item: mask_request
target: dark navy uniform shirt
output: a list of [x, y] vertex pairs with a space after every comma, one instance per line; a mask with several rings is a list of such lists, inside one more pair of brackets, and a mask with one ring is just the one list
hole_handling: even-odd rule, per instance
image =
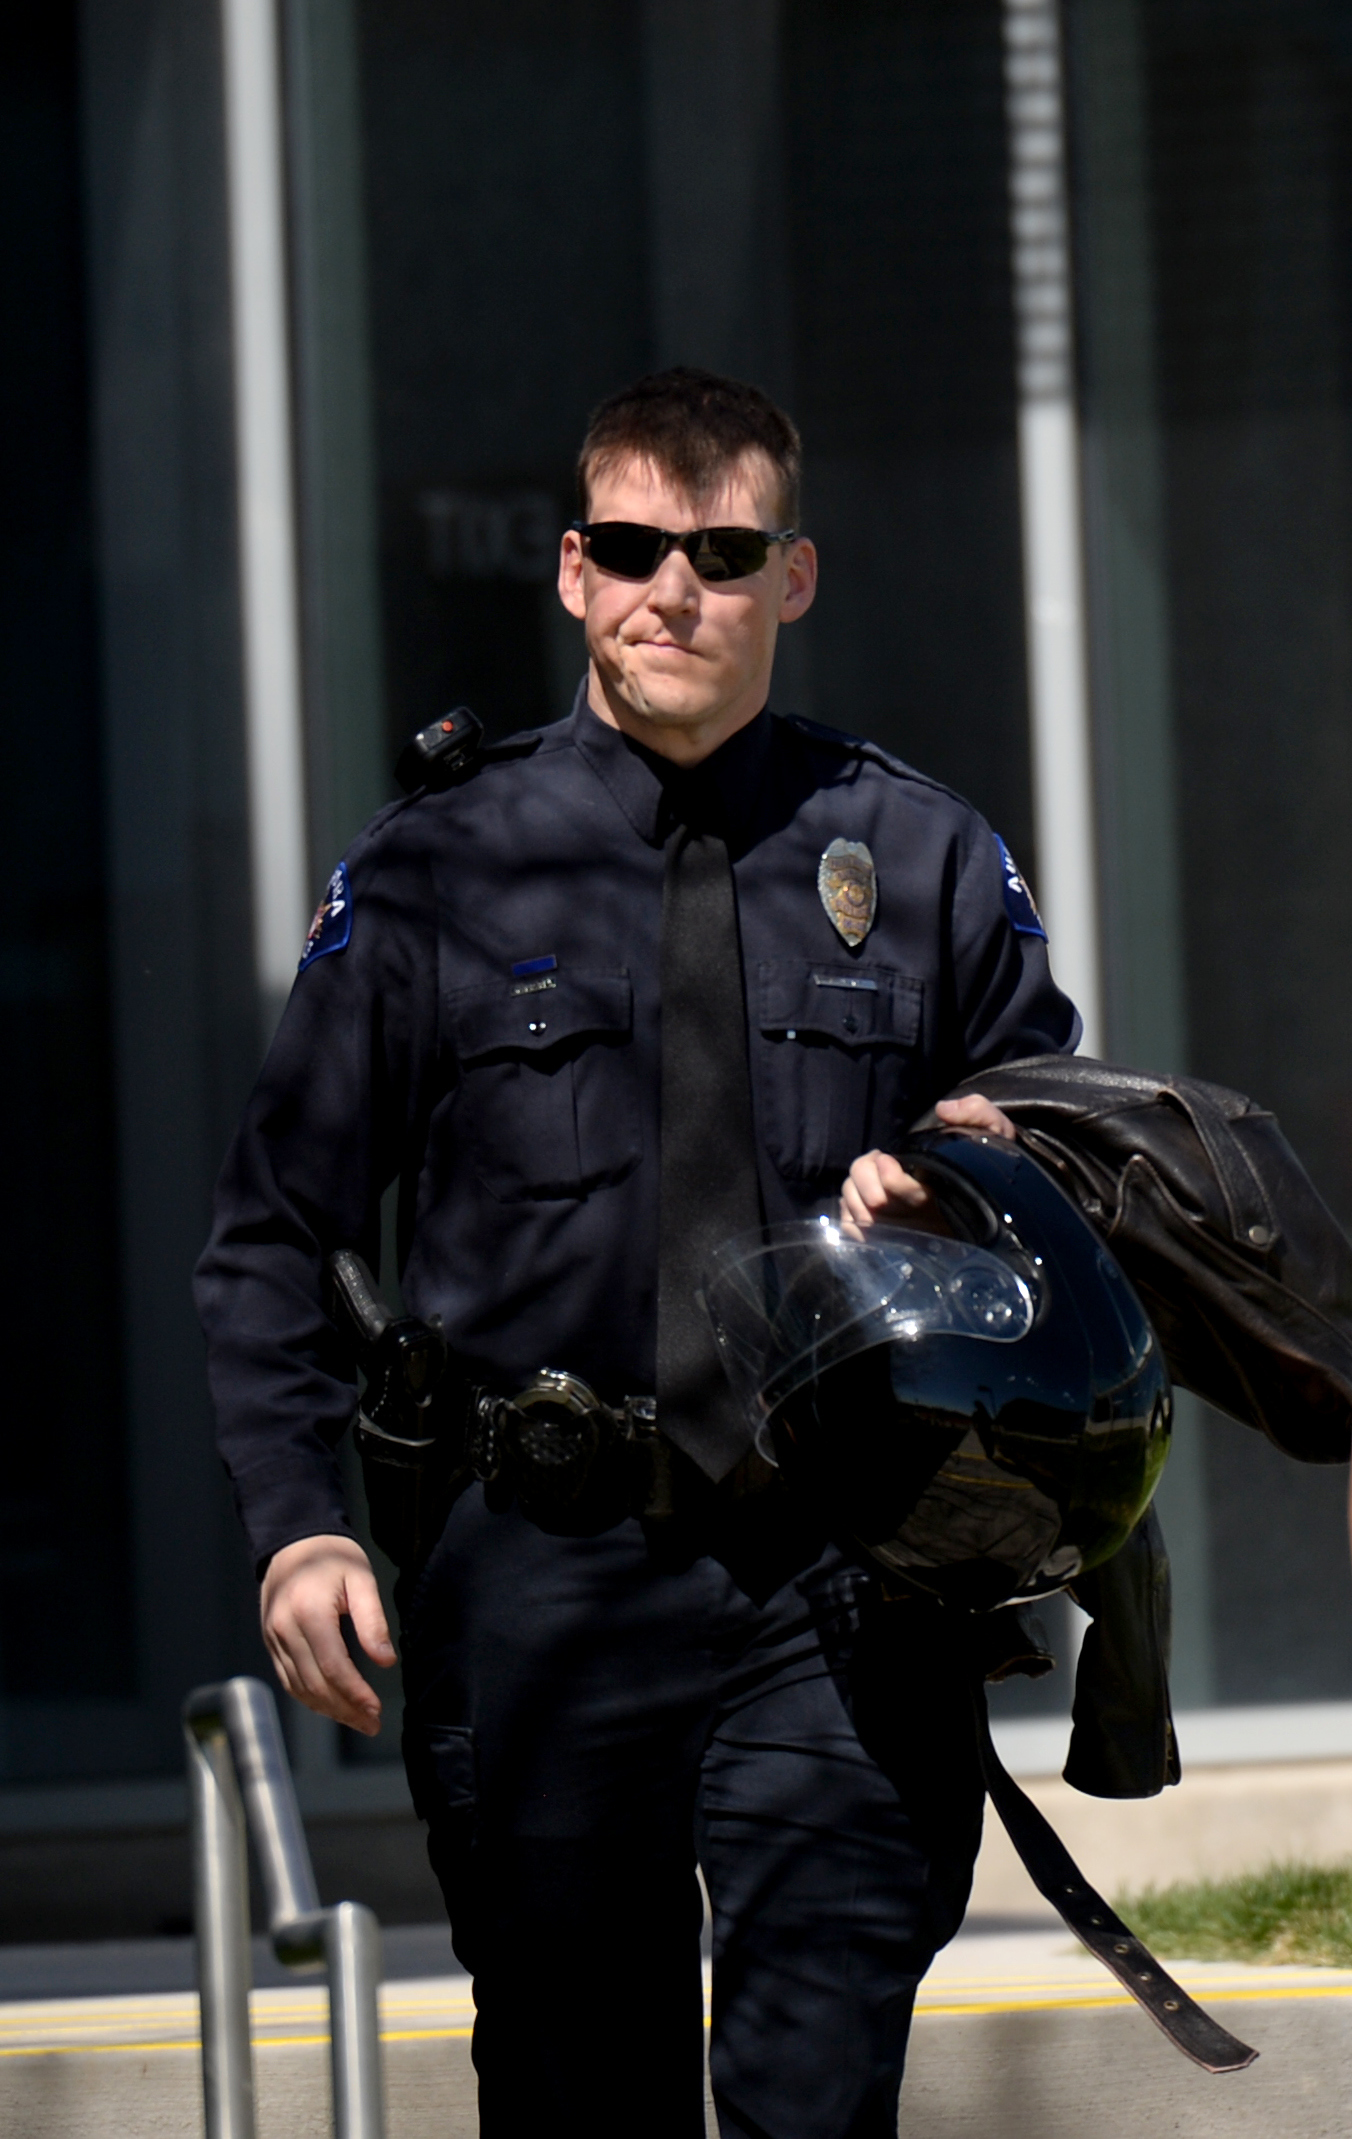
[[[570, 718], [495, 751], [452, 789], [394, 804], [375, 819], [346, 856], [346, 880], [302, 970], [220, 1179], [215, 1226], [196, 1279], [224, 1456], [257, 1559], [305, 1535], [348, 1531], [333, 1449], [355, 1412], [353, 1375], [322, 1305], [324, 1260], [339, 1245], [378, 1259], [381, 1192], [398, 1177], [401, 1286], [410, 1313], [438, 1314], [470, 1375], [512, 1390], [545, 1364], [580, 1373], [609, 1401], [652, 1391], [655, 1379], [662, 889], [672, 790], [692, 782], [596, 718], [582, 694]], [[1033, 908], [990, 829], [968, 804], [870, 745], [764, 712], [693, 775], [727, 835], [736, 880], [761, 1188], [770, 1223], [821, 1209], [858, 1153], [888, 1141], [961, 1079], [988, 1063], [1075, 1047], [1079, 1019], [1053, 983]], [[835, 837], [866, 843], [877, 867], [877, 921], [855, 950], [840, 938], [818, 894], [818, 860]]]

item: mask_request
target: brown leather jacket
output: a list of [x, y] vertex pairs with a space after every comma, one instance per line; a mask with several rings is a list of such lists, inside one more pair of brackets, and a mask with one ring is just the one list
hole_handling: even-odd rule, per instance
[[[965, 1082], [950, 1097], [979, 1091], [1012, 1118], [1020, 1142], [1067, 1190], [1112, 1249], [1152, 1317], [1174, 1380], [1303, 1462], [1344, 1462], [1352, 1445], [1352, 1248], [1269, 1113], [1241, 1095], [1192, 1078], [1159, 1078], [1088, 1059], [1044, 1056], [1000, 1065]], [[1151, 1796], [1180, 1775], [1168, 1695], [1169, 1568], [1159, 1524], [1151, 1510], [1113, 1560], [1077, 1579], [1070, 1592], [1093, 1618], [1078, 1663], [1067, 1781], [1091, 1794], [1113, 1797]]]

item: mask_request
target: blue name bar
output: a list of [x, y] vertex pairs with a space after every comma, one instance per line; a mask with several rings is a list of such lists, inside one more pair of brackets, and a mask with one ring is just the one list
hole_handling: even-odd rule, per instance
[[552, 971], [557, 968], [557, 958], [551, 954], [532, 959], [517, 962], [512, 965], [511, 971], [513, 979], [520, 979]]

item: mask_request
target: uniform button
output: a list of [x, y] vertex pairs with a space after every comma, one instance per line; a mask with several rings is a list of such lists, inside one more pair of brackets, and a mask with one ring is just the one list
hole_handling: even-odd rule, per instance
[[528, 1030], [533, 1033], [542, 1032], [547, 1029], [547, 1025], [546, 1021], [531, 1021], [528, 1026]]
[[843, 1025], [846, 1032], [853, 1034], [858, 1031], [858, 1021], [854, 1013], [847, 1013], [843, 1020]]

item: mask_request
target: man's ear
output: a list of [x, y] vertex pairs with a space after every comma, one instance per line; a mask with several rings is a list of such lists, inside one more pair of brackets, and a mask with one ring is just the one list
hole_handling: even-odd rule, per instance
[[786, 560], [784, 591], [779, 611], [779, 623], [797, 621], [811, 606], [817, 590], [818, 560], [815, 545], [806, 538], [800, 538], [790, 547]]
[[587, 607], [583, 582], [583, 553], [582, 538], [571, 528], [563, 534], [561, 544], [558, 583], [559, 598], [569, 614], [580, 621], [585, 621]]

